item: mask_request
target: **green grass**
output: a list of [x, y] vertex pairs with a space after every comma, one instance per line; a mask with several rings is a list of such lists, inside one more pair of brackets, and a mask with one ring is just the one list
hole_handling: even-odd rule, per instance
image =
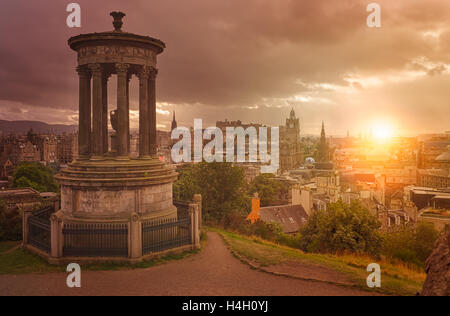
[[16, 274], [35, 273], [39, 273], [62, 272], [66, 270], [62, 267], [58, 267], [50, 265], [48, 263], [38, 256], [25, 251], [25, 250], [19, 248], [10, 253], [6, 254], [0, 254], [0, 274]]
[[371, 263], [379, 263], [381, 267], [381, 276], [382, 280], [381, 288], [374, 290], [380, 293], [391, 295], [414, 295], [421, 290], [426, 276], [424, 272], [412, 269], [404, 265], [390, 262], [386, 260], [376, 261], [370, 257], [349, 255], [338, 256], [318, 254], [307, 254], [295, 249], [268, 242], [256, 237], [247, 237], [238, 234], [216, 229], [213, 229], [221, 234], [228, 242], [232, 249], [248, 259], [258, 263], [263, 266], [268, 266], [281, 264], [287, 261], [296, 261], [326, 268], [339, 272], [349, 280], [357, 287], [363, 290], [375, 291], [368, 288], [366, 284], [366, 279], [369, 274], [366, 270], [367, 266]]
[[[65, 272], [65, 266], [57, 266], [48, 264], [46, 261], [38, 256], [19, 248], [7, 254], [0, 252], [0, 274], [17, 274], [42, 273]], [[182, 259], [197, 253], [202, 250], [194, 250], [181, 253], [169, 253], [161, 257], [146, 261], [134, 264], [122, 263], [108, 263], [84, 265], [82, 267], [83, 270], [92, 271], [107, 271], [137, 269], [144, 269], [168, 262]], [[0, 249], [8, 250], [15, 246], [8, 243], [0, 242]]]

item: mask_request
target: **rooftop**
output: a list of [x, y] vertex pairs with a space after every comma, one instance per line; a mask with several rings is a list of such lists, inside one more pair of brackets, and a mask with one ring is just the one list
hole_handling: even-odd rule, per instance
[[299, 231], [300, 226], [307, 222], [308, 216], [304, 209], [301, 205], [282, 205], [284, 206], [265, 207], [260, 209], [260, 218], [265, 222], [275, 222], [281, 224], [284, 233], [295, 233]]

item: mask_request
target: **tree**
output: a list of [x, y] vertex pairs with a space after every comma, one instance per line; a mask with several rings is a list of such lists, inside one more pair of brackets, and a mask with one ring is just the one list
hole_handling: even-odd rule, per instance
[[306, 225], [300, 229], [301, 239], [301, 247], [304, 251], [326, 253], [339, 253], [348, 252], [365, 254], [369, 254], [375, 256], [379, 256], [382, 246], [382, 238], [379, 232], [380, 224], [375, 216], [374, 216], [357, 201], [349, 205], [345, 203], [341, 200], [336, 203], [331, 203], [326, 210], [315, 211], [309, 219]]
[[58, 186], [54, 179], [53, 172], [51, 169], [39, 163], [35, 162], [27, 162], [21, 164], [16, 168], [13, 179], [13, 187], [17, 188], [21, 188], [30, 187], [40, 192], [58, 192]]
[[186, 166], [180, 170], [179, 180], [174, 185], [174, 198], [181, 200], [192, 200], [194, 194], [198, 193], [202, 195], [202, 200], [203, 214], [206, 219], [217, 221], [221, 221], [233, 211], [243, 214], [248, 214], [250, 206], [250, 199], [246, 192], [246, 187], [245, 174], [242, 168], [234, 166], [230, 163], [220, 163], [216, 162], [210, 163], [203, 162], [198, 164]]
[[261, 206], [272, 206], [278, 204], [282, 200], [284, 196], [287, 196], [288, 192], [288, 187], [285, 183], [278, 181], [274, 179], [274, 175], [270, 174], [262, 174], [253, 179], [253, 180], [250, 184], [249, 194], [252, 195], [256, 192], [258, 193], [261, 202]]

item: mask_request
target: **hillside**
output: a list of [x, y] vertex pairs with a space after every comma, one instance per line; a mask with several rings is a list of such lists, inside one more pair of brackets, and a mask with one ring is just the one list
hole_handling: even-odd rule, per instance
[[14, 133], [15, 134], [26, 134], [31, 128], [36, 133], [52, 133], [56, 134], [67, 133], [72, 133], [78, 130], [77, 126], [73, 125], [53, 124], [53, 125], [38, 121], [12, 121], [0, 120], [0, 131], [4, 134]]
[[369, 264], [375, 262], [372, 258], [348, 254], [340, 256], [321, 254], [304, 253], [299, 250], [269, 242], [256, 237], [249, 237], [215, 228], [209, 228], [219, 233], [235, 256], [255, 269], [272, 274], [285, 276], [297, 279], [312, 280], [356, 288], [370, 292], [388, 295], [414, 296], [421, 291], [426, 275], [423, 271], [419, 271], [400, 263], [391, 262], [384, 259], [376, 261], [381, 267], [381, 288], [369, 289], [366, 284], [366, 279], [369, 274], [366, 269]]

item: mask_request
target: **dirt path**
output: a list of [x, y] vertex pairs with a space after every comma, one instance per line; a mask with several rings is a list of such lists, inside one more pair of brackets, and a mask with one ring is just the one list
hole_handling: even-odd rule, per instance
[[306, 281], [277, 276], [253, 270], [233, 257], [217, 233], [209, 233], [207, 247], [199, 254], [179, 261], [175, 261], [147, 269], [116, 271], [90, 271], [82, 272], [82, 289], [71, 289], [66, 287], [66, 273], [15, 275], [0, 275], [0, 296], [7, 295], [157, 295], [180, 296], [200, 296], [209, 295], [238, 296], [321, 295], [369, 295], [370, 293], [320, 282]]

